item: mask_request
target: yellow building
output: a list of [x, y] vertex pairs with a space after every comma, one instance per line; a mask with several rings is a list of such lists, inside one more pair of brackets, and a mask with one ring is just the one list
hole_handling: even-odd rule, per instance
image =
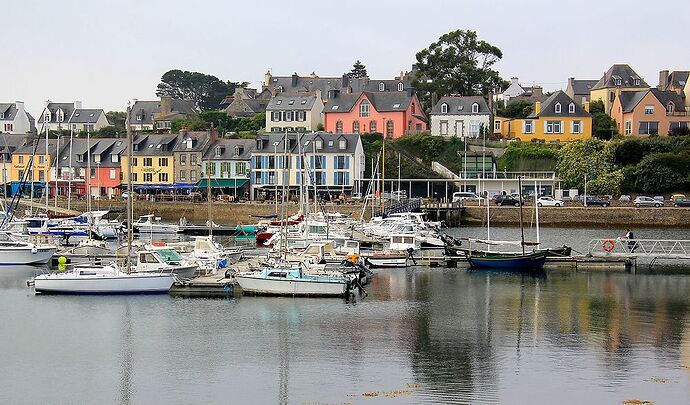
[[[46, 156], [46, 143], [45, 139], [34, 141], [30, 141], [24, 146], [17, 148], [11, 155], [11, 164], [9, 172], [9, 182], [20, 182], [31, 164], [31, 172], [25, 180], [28, 182], [44, 182], [49, 181], [55, 177], [54, 169], [52, 165], [56, 154], [57, 139], [50, 139], [48, 142], [48, 153]], [[37, 141], [38, 145], [34, 145]], [[34, 156], [34, 149], [36, 153]], [[32, 162], [32, 156], [34, 157]]]
[[[137, 135], [133, 141], [132, 162], [132, 183], [136, 185], [171, 185], [174, 181], [174, 163], [173, 150], [179, 135], [166, 135], [148, 134], [146, 135]], [[121, 154], [121, 170], [123, 177], [123, 184], [126, 184], [126, 180], [128, 175], [128, 154], [126, 150]]]
[[508, 139], [515, 139], [523, 141], [530, 141], [534, 139], [543, 140], [547, 142], [567, 142], [592, 138], [592, 117], [589, 111], [589, 102], [582, 106], [575, 102], [561, 90], [551, 95], [544, 103], [535, 102], [534, 111], [529, 117], [522, 119], [508, 119], [497, 117], [494, 122], [494, 130], [500, 128], [502, 136]]
[[616, 96], [616, 90], [619, 89], [622, 91], [637, 91], [646, 90], [650, 87], [628, 64], [614, 64], [592, 88], [590, 92], [590, 101], [603, 101], [606, 113], [610, 113], [614, 101]]

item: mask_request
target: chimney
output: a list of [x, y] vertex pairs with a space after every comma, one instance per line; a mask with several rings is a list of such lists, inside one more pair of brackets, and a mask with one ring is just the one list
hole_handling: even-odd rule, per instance
[[657, 87], [658, 89], [663, 91], [667, 89], [668, 83], [669, 71], [667, 70], [663, 70], [659, 72], [659, 83]]
[[590, 111], [590, 102], [588, 101], [586, 101], [583, 106], [585, 111], [588, 112]]
[[543, 96], [543, 88], [540, 86], [533, 86], [532, 91], [532, 96], [535, 97], [542, 98]]
[[296, 72], [294, 74], [293, 72], [291, 83], [292, 87], [297, 87], [297, 85], [299, 77]]
[[568, 77], [568, 88], [569, 88], [573, 89], [574, 87], [574, 82], [575, 78], [574, 77], [570, 77], [569, 79]]
[[535, 115], [539, 115], [541, 111], [541, 102], [536, 100], [534, 108], [534, 113]]
[[19, 101], [15, 101], [15, 106], [17, 110], [17, 115], [18, 115], [25, 112], [25, 109], [24, 102]]
[[160, 115], [163, 116], [171, 114], [172, 110], [172, 97], [168, 96], [161, 96], [160, 107]]
[[511, 85], [516, 84], [514, 85], [519, 85], [518, 80], [518, 78], [516, 77], [512, 77], [511, 80]]
[[348, 78], [347, 74], [343, 74], [342, 79], [342, 88], [347, 88], [349, 84], [349, 76]]
[[270, 69], [265, 73], [264, 80], [264, 86], [268, 86], [270, 85], [272, 76], [271, 73]]
[[82, 102], [80, 101], [74, 101], [74, 110], [78, 110], [82, 109]]

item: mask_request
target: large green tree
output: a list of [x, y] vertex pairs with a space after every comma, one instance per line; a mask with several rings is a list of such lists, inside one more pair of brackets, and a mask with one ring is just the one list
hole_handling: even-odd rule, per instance
[[366, 68], [364, 64], [362, 64], [360, 60], [357, 60], [353, 65], [353, 67], [351, 71], [347, 74], [350, 78], [363, 78], [368, 76], [368, 74]]
[[525, 118], [532, 114], [534, 107], [533, 103], [525, 100], [515, 100], [507, 103], [505, 107], [499, 107], [497, 113], [499, 116], [507, 118]]
[[126, 112], [122, 111], [110, 111], [106, 113], [106, 117], [110, 123], [111, 126], [124, 131], [125, 128]]
[[497, 71], [492, 69], [493, 65], [501, 59], [503, 55], [499, 48], [485, 41], [478, 39], [476, 31], [466, 30], [456, 30], [443, 35], [438, 40], [416, 54], [418, 72], [415, 78], [415, 87], [424, 106], [427, 110], [431, 108], [431, 96], [433, 92], [439, 97], [453, 94], [486, 96], [504, 82]]
[[564, 188], [577, 188], [583, 191], [585, 174], [587, 174], [588, 184], [588, 194], [617, 194], [624, 177], [622, 171], [615, 166], [615, 145], [610, 142], [606, 142], [596, 139], [572, 142], [563, 146], [559, 151], [557, 166], [557, 172]]
[[233, 94], [238, 84], [233, 82], [225, 82], [219, 79], [215, 76], [197, 72], [184, 71], [175, 69], [164, 73], [158, 86], [156, 94], [159, 96], [166, 96], [193, 101], [198, 109], [202, 111], [218, 108], [221, 101], [228, 95]]

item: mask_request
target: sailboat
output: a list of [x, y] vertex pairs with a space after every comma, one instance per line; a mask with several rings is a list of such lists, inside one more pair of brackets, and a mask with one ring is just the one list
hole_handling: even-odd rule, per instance
[[131, 107], [128, 106], [127, 111], [126, 123], [128, 144], [128, 198], [127, 203], [128, 223], [128, 239], [126, 263], [123, 269], [115, 263], [104, 266], [76, 266], [71, 271], [43, 274], [35, 277], [32, 281], [36, 293], [71, 294], [133, 294], [156, 293], [167, 293], [175, 280], [175, 275], [169, 271], [133, 272], [131, 264], [132, 227], [132, 186], [131, 182], [132, 140], [130, 122]]

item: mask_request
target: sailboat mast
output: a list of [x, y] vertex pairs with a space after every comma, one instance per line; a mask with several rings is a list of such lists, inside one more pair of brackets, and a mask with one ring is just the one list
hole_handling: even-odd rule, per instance
[[67, 194], [68, 192], [68, 210], [71, 210], [71, 189], [73, 173], [72, 163], [73, 143], [73, 129], [71, 125], [70, 126], [70, 135], [69, 156], [69, 160], [68, 162], [69, 166], [68, 189]]
[[47, 160], [49, 159], [49, 131], [46, 125], [46, 137], [45, 150], [44, 169], [45, 177], [44, 175], [45, 186], [44, 190], [46, 199], [46, 215], [48, 214], [49, 206], [49, 192], [48, 188], [49, 184], [48, 179], [49, 174], [48, 171], [48, 164]]
[[521, 177], [518, 177], [519, 184], [519, 188], [518, 192], [519, 196], [520, 218], [521, 243], [522, 249], [522, 253], [524, 256], [525, 252], [524, 227], [523, 224], [523, 211], [522, 190], [522, 186]]
[[382, 209], [381, 210], [382, 216], [384, 215], [385, 211], [385, 136], [382, 142], [382, 174], [381, 205]]
[[133, 219], [132, 204], [132, 150], [133, 146], [130, 122], [131, 107], [128, 104], [125, 125], [126, 125], [127, 145], [127, 202], [127, 246], [126, 253], [127, 251], [126, 264], [126, 272], [130, 273], [131, 263], [132, 232], [132, 223]]
[[538, 188], [537, 181], [536, 179], [534, 183], [535, 191], [535, 209], [536, 231], [536, 241], [538, 245], [540, 242], [540, 237], [539, 220], [539, 216], [538, 195], [539, 193]]
[[60, 129], [56, 142], [55, 164], [56, 168], [56, 177], [54, 203], [55, 211], [57, 214], [58, 200], [58, 190], [59, 192], [58, 183], [60, 170], [59, 167], [59, 157], [60, 145], [61, 131]]

